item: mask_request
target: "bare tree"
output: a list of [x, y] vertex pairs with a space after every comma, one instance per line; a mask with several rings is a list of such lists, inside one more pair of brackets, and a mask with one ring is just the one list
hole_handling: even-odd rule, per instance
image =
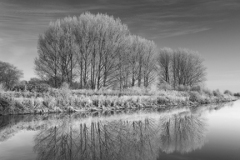
[[143, 61], [143, 79], [144, 87], [147, 87], [155, 80], [156, 76], [156, 46], [154, 42], [152, 41], [148, 41], [148, 39], [145, 43], [145, 50]]
[[38, 47], [38, 56], [35, 60], [35, 68], [36, 72], [43, 80], [47, 81], [54, 78], [54, 82], [53, 87], [57, 87], [58, 80], [61, 79], [61, 82], [67, 82], [71, 84], [74, 78], [74, 69], [76, 62], [74, 61], [75, 49], [74, 43], [74, 38], [72, 35], [71, 24], [73, 19], [69, 17], [62, 20], [57, 20], [55, 23], [51, 22], [49, 27], [44, 34], [39, 36]]
[[142, 86], [147, 87], [152, 81], [155, 77], [155, 71], [156, 65], [155, 61], [156, 51], [156, 47], [154, 42], [150, 41], [138, 36], [130, 35], [127, 41], [128, 45], [128, 49], [127, 47], [128, 56], [126, 56], [126, 60], [128, 63], [128, 70], [130, 74], [130, 80], [129, 80], [132, 87], [135, 86], [141, 87]]
[[159, 70], [159, 75], [160, 83], [161, 83], [165, 82], [170, 84], [170, 74], [171, 74], [170, 72], [171, 68], [170, 68], [172, 56], [173, 54], [173, 50], [169, 48], [164, 48], [162, 49], [161, 49], [158, 56], [157, 61], [159, 68], [160, 72]]
[[169, 84], [175, 89], [177, 88], [176, 87], [181, 85], [186, 86], [192, 86], [197, 85], [205, 81], [206, 73], [206, 69], [203, 64], [203, 60], [196, 52], [186, 49], [180, 49], [174, 50], [167, 48], [165, 48], [160, 50], [158, 57], [159, 75], [159, 82], [165, 84]]
[[206, 69], [203, 64], [203, 60], [196, 52], [186, 49], [179, 49], [174, 52], [172, 67], [174, 83], [174, 86], [179, 85], [189, 86], [193, 86], [202, 83], [204, 80], [205, 82], [206, 73]]
[[[137, 85], [139, 87], [143, 86], [147, 87], [155, 77], [155, 58], [156, 48], [155, 43], [138, 36], [131, 35], [126, 25], [122, 23], [120, 19], [115, 19], [112, 17], [105, 14], [100, 14], [94, 15], [89, 13], [85, 13], [77, 17], [69, 17], [50, 23], [49, 27], [45, 33], [39, 37], [38, 50], [38, 57], [35, 61], [36, 69], [37, 74], [44, 80], [54, 80], [54, 85], [56, 88], [60, 78], [62, 82], [67, 82], [71, 84], [74, 80], [79, 79], [79, 88], [86, 88], [97, 89], [116, 86], [121, 89], [124, 88]], [[75, 74], [77, 70], [79, 74]]]
[[118, 54], [120, 50], [121, 44], [125, 35], [129, 33], [127, 26], [121, 23], [120, 19], [115, 19], [107, 15], [101, 14], [94, 15], [89, 13], [86, 13], [79, 16], [77, 24], [75, 28], [74, 34], [76, 38], [76, 43], [78, 47], [77, 55], [79, 71], [80, 83], [80, 87], [83, 88], [89, 87], [93, 89], [98, 88], [109, 86], [115, 81], [115, 75], [117, 67], [117, 59], [119, 58]]

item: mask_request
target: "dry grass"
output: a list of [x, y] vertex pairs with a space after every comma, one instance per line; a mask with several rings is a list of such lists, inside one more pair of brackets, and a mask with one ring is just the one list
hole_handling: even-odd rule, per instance
[[192, 91], [187, 92], [185, 91], [155, 91], [148, 89], [143, 89], [135, 88], [123, 91], [102, 90], [98, 91], [90, 90], [74, 90], [72, 91], [67, 88], [60, 89], [52, 89], [46, 93], [18, 92], [0, 92], [0, 115], [17, 114], [40, 113], [49, 113], [66, 112], [85, 111], [108, 110], [120, 110], [142, 108], [166, 108], [169, 106], [186, 106], [204, 104], [226, 102], [236, 100], [235, 97], [228, 94], [223, 94], [219, 93], [214, 95], [215, 94], [210, 94], [209, 95], [210, 91], [200, 91], [202, 92]]

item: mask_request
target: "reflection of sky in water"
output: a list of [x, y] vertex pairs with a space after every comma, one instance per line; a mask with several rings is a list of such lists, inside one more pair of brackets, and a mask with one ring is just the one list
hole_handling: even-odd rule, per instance
[[145, 160], [149, 159], [227, 159], [225, 158], [236, 160], [240, 159], [240, 101], [236, 101], [233, 105], [228, 104], [225, 106], [211, 106], [194, 109], [179, 109], [160, 113], [154, 112], [147, 113], [143, 112], [114, 115], [103, 117], [99, 116], [95, 117], [88, 116], [84, 118], [80, 115], [62, 116], [55, 115], [51, 117], [33, 116], [30, 118], [20, 118], [10, 119], [0, 120], [2, 126], [0, 129], [0, 159], [7, 160], [21, 160], [33, 159], [37, 156], [39, 160], [56, 159], [122, 159], [134, 159], [141, 159]]
[[34, 135], [38, 132], [34, 131], [21, 131], [18, 133], [13, 137], [12, 137], [6, 141], [2, 142], [0, 142], [0, 160], [31, 160], [36, 156], [33, 151], [34, 141]]

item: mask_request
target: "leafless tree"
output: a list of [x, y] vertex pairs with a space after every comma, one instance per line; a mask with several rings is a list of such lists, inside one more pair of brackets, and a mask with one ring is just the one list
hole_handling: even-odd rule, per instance
[[171, 61], [173, 53], [173, 50], [169, 48], [164, 48], [160, 50], [159, 55], [157, 60], [158, 62], [157, 61], [159, 68], [160, 71], [159, 75], [160, 83], [165, 82], [169, 84], [170, 84], [170, 80], [171, 68], [170, 69], [171, 65]]
[[73, 19], [69, 17], [62, 20], [57, 20], [55, 23], [51, 22], [49, 27], [44, 34], [39, 36], [38, 47], [38, 56], [35, 60], [35, 68], [36, 72], [43, 80], [47, 81], [50, 79], [54, 79], [53, 87], [57, 87], [58, 80], [61, 79], [61, 82], [67, 82], [71, 84], [74, 78], [74, 68], [76, 63], [74, 57], [75, 53], [75, 49], [74, 38], [72, 35], [71, 24]]
[[129, 46], [128, 49], [128, 55], [126, 58], [127, 63], [129, 70], [128, 68], [128, 72], [131, 75], [126, 77], [129, 78], [130, 76], [130, 83], [132, 87], [135, 86], [142, 87], [140, 86], [148, 87], [155, 77], [156, 61], [155, 62], [156, 52], [156, 47], [154, 42], [150, 41], [138, 36], [133, 36], [133, 35], [128, 38], [127, 42]]
[[160, 50], [158, 57], [159, 75], [159, 79], [160, 83], [169, 84], [175, 89], [179, 86], [181, 85], [186, 86], [191, 86], [198, 85], [203, 82], [205, 81], [206, 73], [206, 69], [203, 64], [203, 60], [196, 52], [186, 49], [180, 49], [174, 50], [167, 48], [165, 48]]
[[197, 85], [205, 81], [206, 73], [206, 69], [203, 64], [203, 60], [196, 52], [186, 49], [179, 49], [174, 52], [172, 63], [173, 81], [174, 86], [181, 85], [188, 86], [192, 86]]
[[76, 43], [78, 47], [78, 52], [77, 52], [80, 82], [80, 88], [84, 88], [89, 87], [93, 89], [97, 88], [106, 87], [112, 84], [116, 80], [116, 76], [115, 76], [119, 60], [118, 60], [121, 49], [123, 47], [122, 43], [124, 40], [125, 35], [129, 34], [127, 26], [121, 23], [120, 19], [115, 19], [107, 15], [101, 14], [94, 15], [89, 13], [86, 13], [79, 16], [74, 34], [76, 38]]
[[[116, 87], [121, 89], [125, 87], [136, 86], [140, 87], [143, 86], [148, 87], [154, 78], [155, 66], [155, 59], [156, 47], [153, 41], [150, 41], [138, 36], [131, 35], [126, 25], [122, 23], [120, 19], [115, 19], [112, 17], [105, 14], [100, 14], [94, 15], [90, 13], [85, 13], [77, 17], [68, 17], [55, 22], [51, 22], [49, 27], [45, 33], [39, 37], [38, 50], [38, 57], [35, 61], [37, 75], [38, 74], [42, 79], [55, 80], [54, 85], [56, 87], [60, 78], [62, 82], [67, 82], [71, 84], [78, 76], [79, 82], [79, 88], [86, 88], [97, 89], [116, 86]], [[78, 71], [78, 75], [76, 75], [76, 71]]]

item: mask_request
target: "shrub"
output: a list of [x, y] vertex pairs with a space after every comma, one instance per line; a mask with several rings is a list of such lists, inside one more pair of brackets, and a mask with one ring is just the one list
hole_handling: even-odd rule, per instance
[[0, 95], [0, 115], [2, 115], [12, 113], [14, 102], [14, 100], [10, 97], [2, 95]]
[[12, 90], [15, 91], [23, 91], [21, 92], [25, 91], [36, 92], [43, 93], [48, 91], [50, 87], [48, 84], [42, 83], [38, 83], [32, 84], [34, 83], [27, 83], [29, 84], [24, 85], [26, 84], [19, 84], [14, 86]]
[[202, 89], [203, 93], [210, 97], [213, 96], [213, 92], [211, 90], [207, 89], [203, 89], [203, 91]]
[[24, 84], [18, 84], [14, 86], [12, 90], [15, 91], [25, 91], [27, 88], [28, 87]]
[[49, 85], [44, 83], [39, 83], [41, 84], [37, 84], [35, 87], [35, 91], [40, 93], [47, 92], [48, 92], [48, 91], [50, 87]]
[[202, 92], [202, 87], [198, 85], [196, 86], [192, 86], [190, 90], [193, 91], [200, 92], [198, 93]]
[[172, 90], [172, 86], [168, 83], [164, 82], [166, 83], [162, 83], [158, 85], [158, 88], [161, 90], [166, 90], [164, 91], [171, 90]]
[[224, 93], [225, 94], [233, 96], [233, 93], [231, 91], [227, 90], [225, 90]]
[[145, 88], [137, 87], [132, 87], [127, 89], [126, 88], [125, 92], [130, 95], [136, 94], [137, 95], [142, 95], [146, 93], [146, 89]]
[[165, 97], [158, 97], [157, 100], [157, 104], [160, 105], [164, 105], [168, 103], [170, 101]]
[[189, 99], [190, 101], [195, 102], [201, 102], [202, 99], [200, 93], [195, 91], [192, 91], [188, 94], [190, 94]]
[[159, 83], [157, 86], [159, 90], [163, 90], [167, 91], [168, 90], [172, 90], [172, 87], [169, 83], [165, 82], [161, 82], [163, 83]]
[[64, 82], [61, 87], [59, 91], [58, 89], [58, 93], [60, 94], [61, 98], [63, 98], [63, 100], [68, 100], [68, 99], [71, 95], [71, 90], [69, 88], [69, 84], [65, 82]]
[[62, 82], [61, 89], [69, 89], [69, 84], [65, 82], [63, 84]]
[[240, 93], [235, 93], [234, 96], [239, 97], [240, 97]]
[[6, 91], [6, 89], [4, 85], [0, 83], [0, 91]]
[[218, 89], [213, 91], [213, 95], [217, 97], [221, 97], [223, 95], [221, 93]]
[[189, 86], [179, 85], [178, 87], [178, 91], [189, 91], [190, 89], [190, 87]]

